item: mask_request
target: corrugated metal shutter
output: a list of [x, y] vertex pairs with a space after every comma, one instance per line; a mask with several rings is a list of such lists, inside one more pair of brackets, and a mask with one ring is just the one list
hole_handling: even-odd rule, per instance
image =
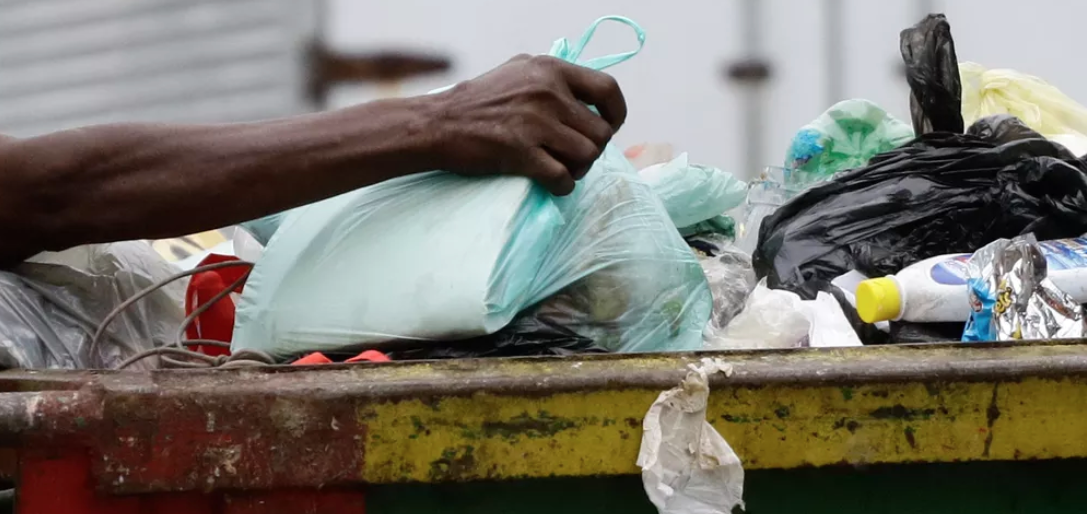
[[27, 136], [76, 126], [117, 121], [216, 122], [252, 120], [295, 113], [310, 109], [303, 95], [302, 57], [313, 28], [314, 2], [293, 0], [0, 0], [0, 133]]

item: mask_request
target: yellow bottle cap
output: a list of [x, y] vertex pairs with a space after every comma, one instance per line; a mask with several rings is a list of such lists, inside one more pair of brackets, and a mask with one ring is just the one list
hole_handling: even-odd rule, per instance
[[881, 278], [870, 279], [860, 282], [856, 291], [856, 304], [858, 315], [864, 322], [869, 323], [892, 320], [898, 317], [901, 309], [901, 293], [897, 283], [893, 278], [885, 277]]

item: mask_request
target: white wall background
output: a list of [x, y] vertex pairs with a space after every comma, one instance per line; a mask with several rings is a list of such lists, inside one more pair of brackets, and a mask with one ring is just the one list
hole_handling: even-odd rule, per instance
[[[621, 147], [644, 141], [670, 142], [679, 150], [688, 150], [696, 161], [717, 165], [746, 177], [756, 170], [743, 170], [744, 141], [738, 108], [743, 97], [739, 89], [724, 78], [722, 68], [740, 55], [739, 0], [550, 0], [545, 2], [478, 0], [404, 0], [386, 1], [332, 0], [328, 33], [333, 44], [346, 50], [397, 47], [438, 51], [454, 59], [454, 69], [447, 75], [406, 84], [403, 93], [418, 93], [480, 74], [517, 53], [544, 53], [556, 37], [577, 38], [589, 23], [603, 14], [622, 14], [639, 22], [647, 31], [646, 47], [640, 55], [610, 71], [620, 80], [629, 104], [628, 123], [616, 138]], [[1042, 77], [1087, 104], [1087, 68], [1078, 64], [1079, 49], [1086, 47], [1087, 4], [1062, 0], [936, 0], [935, 9], [948, 15], [960, 60], [972, 60], [989, 67], [1010, 67]], [[763, 0], [765, 12], [764, 45], [773, 70], [767, 96], [764, 163], [779, 164], [793, 132], [828, 107], [823, 49], [823, 12], [819, 0]], [[844, 96], [870, 98], [904, 120], [908, 120], [908, 89], [899, 73], [898, 32], [920, 18], [916, 0], [844, 0]], [[595, 55], [625, 50], [634, 43], [628, 31], [617, 25], [602, 28], [591, 48]], [[333, 103], [343, 105], [375, 98], [376, 89], [344, 88], [334, 94]]]

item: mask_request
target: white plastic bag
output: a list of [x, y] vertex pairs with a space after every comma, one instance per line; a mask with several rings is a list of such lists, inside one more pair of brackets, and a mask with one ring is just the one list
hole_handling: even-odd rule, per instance
[[709, 391], [708, 376], [719, 372], [730, 376], [732, 367], [718, 359], [705, 358], [700, 366], [691, 365], [688, 374], [678, 387], [661, 393], [648, 411], [643, 421], [643, 435], [637, 463], [641, 468], [644, 488], [650, 500], [657, 508], [660, 514], [730, 514], [734, 506], [742, 505], [744, 473], [740, 459], [724, 439], [705, 418]]
[[705, 347], [712, 350], [741, 349], [792, 348], [806, 346], [811, 325], [801, 299], [793, 293], [782, 290], [772, 290], [766, 287], [764, 281], [758, 284], [748, 297], [743, 309], [727, 326], [719, 329], [711, 324], [707, 326]]
[[759, 283], [748, 297], [743, 309], [728, 325], [722, 328], [709, 323], [705, 332], [705, 348], [713, 350], [790, 348], [800, 347], [827, 347], [858, 346], [862, 344], [835, 298], [827, 293], [821, 291], [815, 300], [806, 301], [790, 291], [768, 289], [764, 280]]
[[863, 345], [838, 302], [831, 293], [819, 292], [815, 300], [801, 302], [808, 310], [808, 315], [811, 325], [808, 336], [808, 346], [815, 348], [828, 347], [861, 346]]
[[[237, 310], [233, 349], [259, 349], [283, 357], [307, 351], [329, 351], [393, 340], [427, 341], [461, 339], [494, 333], [531, 307], [526, 314], [571, 330], [612, 351], [648, 351], [698, 349], [701, 345], [701, 330], [709, 316], [712, 301], [699, 264], [670, 221], [663, 206], [618, 149], [609, 145], [571, 195], [557, 199], [525, 177], [467, 177], [441, 172], [402, 177], [288, 212], [249, 278]], [[598, 69], [623, 61], [637, 52], [580, 61], [580, 52], [601, 20], [615, 20], [633, 27], [641, 43], [643, 31], [626, 18], [610, 17], [597, 21], [574, 47], [560, 39], [552, 49], [552, 55]]]
[[624, 155], [638, 171], [653, 165], [665, 163], [673, 159], [674, 151], [672, 145], [665, 143], [643, 143], [631, 146], [624, 150]]

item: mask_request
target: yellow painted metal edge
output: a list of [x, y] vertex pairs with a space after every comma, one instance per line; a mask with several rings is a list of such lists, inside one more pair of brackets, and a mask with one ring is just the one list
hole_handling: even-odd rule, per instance
[[[950, 359], [946, 349], [897, 349], [913, 358], [912, 369], [923, 370], [913, 379], [902, 380], [900, 367], [880, 377], [877, 369], [856, 381], [842, 375], [832, 379], [839, 383], [817, 383], [818, 365], [805, 368], [813, 374], [797, 373], [793, 382], [719, 379], [712, 389], [707, 418], [740, 455], [746, 469], [787, 468], [822, 465], [1071, 458], [1087, 456], [1087, 378], [1070, 367], [1066, 375], [1023, 372], [1054, 347], [1021, 347], [1010, 350], [989, 348], [1005, 362], [981, 367], [972, 359]], [[481, 390], [467, 394], [379, 402], [360, 408], [358, 417], [369, 427], [361, 450], [366, 457], [360, 478], [371, 483], [414, 481], [431, 482], [532, 477], [639, 474], [635, 463], [641, 439], [641, 419], [662, 388], [623, 387], [552, 393]], [[804, 358], [828, 366], [841, 365], [840, 354], [808, 353]], [[787, 369], [789, 357], [767, 356], [761, 364], [776, 363]], [[1082, 347], [1063, 347], [1067, 354], [1057, 360], [1084, 353]], [[750, 360], [738, 359], [737, 370]]]
[[[250, 448], [266, 444], [311, 445], [313, 453], [338, 448], [333, 461], [357, 464], [357, 474], [346, 479], [342, 468], [307, 473], [295, 486], [353, 481], [370, 483], [429, 482], [635, 474], [643, 415], [661, 392], [678, 384], [691, 364], [710, 356], [732, 363], [734, 374], [713, 376], [707, 417], [738, 453], [748, 469], [889, 463], [1071, 458], [1087, 456], [1087, 346], [1080, 344], [1024, 344], [1016, 345], [938, 345], [819, 350], [481, 360], [232, 370], [94, 373], [80, 372], [0, 372], [0, 389], [7, 391], [71, 390], [91, 415], [62, 423], [16, 415], [3, 417], [0, 439], [95, 436], [100, 451], [125, 457], [128, 447], [113, 442], [133, 426], [164, 440], [182, 438], [200, 446], [200, 452], [218, 455], [243, 433]], [[187, 477], [191, 469], [171, 469], [150, 450], [128, 460], [153, 459], [155, 477]], [[129, 493], [165, 488], [134, 467]], [[216, 486], [243, 487], [260, 482], [249, 476], [224, 476]], [[5, 412], [26, 412], [24, 395], [8, 395]], [[255, 405], [272, 405], [268, 413], [254, 411]], [[290, 467], [269, 469], [276, 477]], [[344, 454], [345, 448], [357, 448], [357, 455]], [[56, 403], [63, 414], [70, 404]]]
[[[1026, 379], [1016, 382], [920, 384], [904, 383], [812, 387], [777, 385], [714, 388], [711, 398], [708, 419], [735, 449], [748, 469], [879, 463], [1068, 458], [1087, 456], [1087, 381], [1076, 379]], [[630, 474], [638, 473], [635, 463], [641, 438], [641, 418], [659, 391], [625, 390], [531, 396], [480, 394], [428, 402], [409, 400], [376, 404], [360, 409], [360, 417], [367, 424], [368, 434], [361, 450], [366, 457], [361, 479], [371, 483]]]

